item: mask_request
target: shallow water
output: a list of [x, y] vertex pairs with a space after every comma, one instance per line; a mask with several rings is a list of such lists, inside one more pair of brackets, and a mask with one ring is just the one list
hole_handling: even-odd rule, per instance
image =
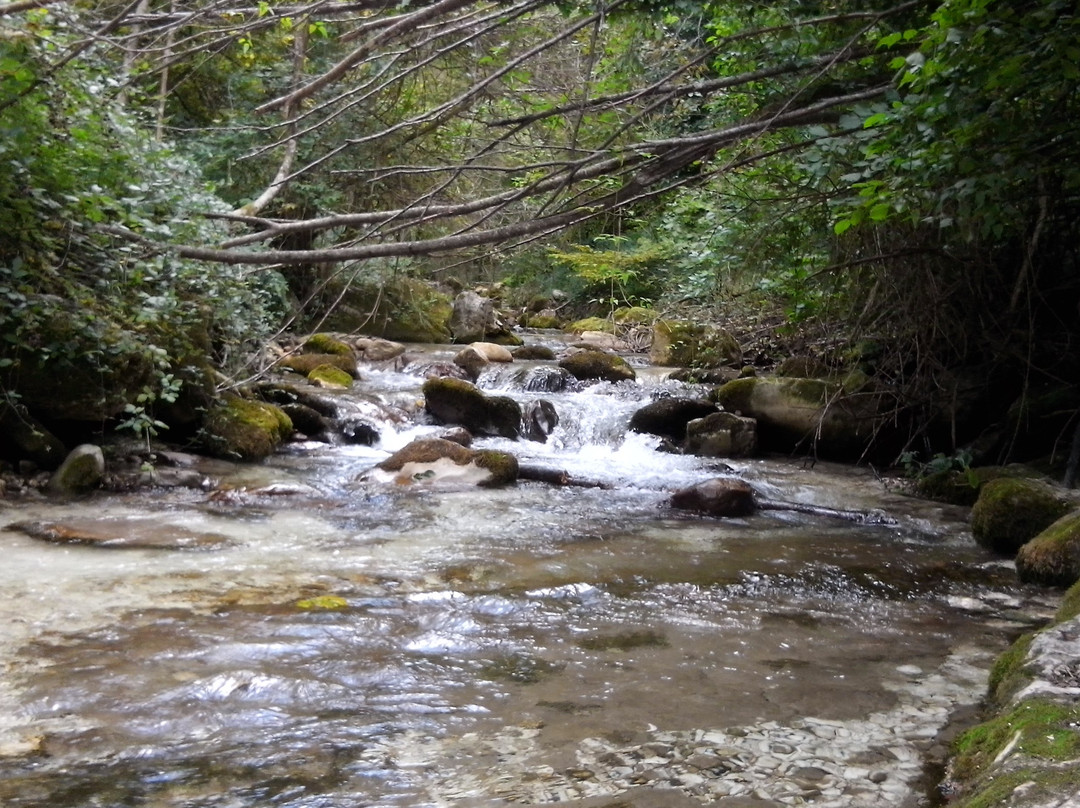
[[[718, 474], [718, 462], [657, 452], [654, 439], [624, 433], [627, 418], [650, 396], [679, 390], [656, 370], [642, 368], [643, 382], [549, 394], [563, 421], [547, 443], [480, 441], [610, 488], [564, 488], [529, 482], [498, 490], [442, 485], [389, 485], [360, 479], [374, 464], [415, 436], [439, 432], [415, 411], [420, 379], [388, 370], [369, 370], [354, 397], [358, 411], [385, 413], [376, 447], [297, 444], [259, 467], [207, 466], [207, 490], [171, 489], [94, 498], [71, 504], [39, 501], [3, 505], [0, 527], [26, 520], [108, 520], [135, 535], [191, 536], [189, 549], [113, 548], [45, 543], [1, 528], [0, 645], [5, 674], [0, 689], [0, 804], [7, 806], [442, 806], [620, 799], [623, 805], [694, 805], [733, 795], [786, 804], [914, 806], [927, 803], [925, 761], [940, 758], [935, 738], [952, 714], [979, 701], [990, 661], [1020, 629], [1045, 615], [1045, 602], [1016, 584], [1013, 571], [974, 545], [960, 511], [904, 497], [867, 470], [789, 460], [731, 461], [731, 467], [772, 498], [888, 514], [891, 524], [867, 524], [780, 512], [724, 521], [674, 512], [664, 505], [672, 489]], [[487, 389], [529, 400], [505, 370], [481, 379]]]

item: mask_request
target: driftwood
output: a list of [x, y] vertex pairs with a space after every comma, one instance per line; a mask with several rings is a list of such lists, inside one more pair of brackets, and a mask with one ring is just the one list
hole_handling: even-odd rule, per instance
[[898, 523], [891, 517], [878, 511], [864, 511], [837, 509], [809, 504], [755, 498], [756, 507], [760, 510], [780, 510], [839, 519], [867, 524], [892, 525]]
[[563, 487], [572, 487], [595, 488], [609, 490], [613, 487], [603, 482], [573, 478], [569, 473], [563, 470], [534, 466], [519, 465], [518, 479], [536, 481]]

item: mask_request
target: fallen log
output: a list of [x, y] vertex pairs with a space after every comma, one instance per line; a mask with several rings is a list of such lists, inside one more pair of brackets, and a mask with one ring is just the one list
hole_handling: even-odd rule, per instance
[[569, 473], [563, 470], [536, 466], [519, 465], [518, 480], [530, 480], [563, 487], [572, 487], [595, 488], [606, 490], [610, 490], [612, 486], [602, 482], [590, 480], [584, 480], [572, 477]]
[[817, 505], [764, 499], [755, 497], [756, 506], [760, 510], [788, 511], [805, 514], [839, 519], [867, 524], [882, 525], [894, 525], [898, 522], [888, 515], [878, 511], [865, 511], [837, 509]]

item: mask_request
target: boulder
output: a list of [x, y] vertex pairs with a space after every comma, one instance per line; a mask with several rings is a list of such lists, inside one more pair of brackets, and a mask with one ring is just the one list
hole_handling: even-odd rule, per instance
[[577, 379], [582, 380], [601, 380], [613, 382], [636, 379], [636, 374], [632, 367], [624, 360], [616, 355], [594, 350], [581, 350], [566, 357], [557, 364]]
[[637, 325], [645, 325], [654, 322], [658, 317], [657, 311], [646, 307], [635, 306], [633, 307], [620, 307], [613, 312], [613, 319], [617, 324], [630, 326]]
[[453, 359], [454, 364], [463, 369], [467, 377], [470, 381], [475, 382], [490, 362], [484, 355], [473, 347], [469, 346], [456, 354]]
[[310, 438], [320, 440], [325, 439], [330, 429], [330, 423], [324, 415], [308, 405], [296, 401], [280, 404], [280, 408], [289, 418], [295, 430]]
[[277, 360], [277, 366], [288, 369], [306, 376], [321, 365], [330, 365], [343, 371], [353, 378], [358, 378], [358, 371], [355, 357], [350, 350], [348, 355], [338, 354], [309, 353], [289, 355]]
[[81, 444], [71, 451], [50, 478], [47, 487], [50, 493], [61, 495], [76, 495], [88, 493], [100, 485], [105, 474], [105, 461], [101, 448], [91, 444]]
[[683, 398], [663, 398], [649, 403], [636, 411], [630, 419], [629, 427], [632, 431], [656, 435], [669, 438], [677, 442], [682, 442], [686, 435], [687, 424], [694, 419], [699, 419], [718, 412], [716, 405], [704, 400]]
[[738, 366], [742, 360], [742, 351], [737, 341], [727, 331], [712, 326], [681, 320], [658, 320], [654, 323], [650, 359], [654, 365], [671, 367], [712, 368], [728, 365]]
[[500, 344], [496, 344], [491, 342], [472, 342], [469, 347], [476, 351], [489, 362], [504, 363], [513, 362], [514, 356], [509, 349]]
[[524, 390], [530, 392], [556, 392], [563, 391], [575, 381], [573, 375], [568, 371], [560, 367], [551, 365], [544, 365], [523, 370], [520, 374], [515, 374], [515, 379], [520, 382]]
[[686, 437], [684, 448], [686, 453], [706, 457], [724, 457], [735, 458], [752, 456], [757, 450], [757, 423], [755, 419], [741, 416], [727, 412], [715, 412], [703, 418], [690, 421], [685, 427]]
[[838, 383], [815, 379], [748, 377], [734, 380], [717, 389], [712, 396], [725, 410], [756, 419], [758, 441], [763, 450], [789, 453], [799, 450], [813, 449], [819, 456], [842, 460], [858, 459], [867, 449], [880, 423], [874, 396], [845, 397], [843, 387]]
[[1080, 510], [1075, 510], [1056, 521], [1019, 549], [1016, 558], [1017, 573], [1022, 582], [1057, 587], [1069, 587], [1080, 581]]
[[589, 317], [569, 323], [563, 327], [564, 331], [574, 334], [581, 334], [585, 332], [598, 332], [612, 334], [615, 332], [616, 327], [613, 321], [608, 319], [597, 317]]
[[38, 421], [22, 408], [3, 403], [0, 407], [0, 458], [15, 461], [28, 460], [41, 470], [54, 470], [60, 466], [66, 455], [65, 445]]
[[553, 404], [545, 399], [539, 399], [528, 402], [525, 406], [523, 419], [526, 437], [530, 440], [542, 443], [546, 443], [548, 437], [559, 423], [559, 416]]
[[340, 390], [347, 389], [352, 386], [353, 378], [349, 373], [331, 364], [325, 363], [314, 367], [307, 375], [308, 380], [317, 387]]
[[1020, 548], [1058, 520], [1069, 510], [1069, 505], [1049, 486], [1033, 480], [1018, 478], [997, 478], [983, 485], [971, 513], [972, 534], [980, 545], [1003, 555], [1014, 556]]
[[524, 345], [513, 350], [512, 354], [515, 360], [555, 360], [555, 354], [553, 350], [547, 346], [537, 345]]
[[302, 352], [310, 354], [330, 354], [353, 357], [353, 350], [351, 346], [342, 340], [329, 334], [323, 333], [317, 333], [307, 338], [302, 345]]
[[749, 515], [756, 510], [753, 488], [744, 481], [732, 478], [714, 478], [674, 492], [669, 503], [673, 508], [703, 512], [713, 516], [730, 517], [739, 517]]
[[524, 324], [527, 328], [536, 329], [560, 329], [561, 321], [553, 311], [547, 310], [536, 314], [527, 315], [524, 319]]
[[473, 450], [454, 442], [438, 438], [427, 438], [413, 441], [377, 466], [380, 471], [394, 473], [393, 481], [399, 484], [431, 482], [466, 482], [487, 487], [503, 485], [516, 481], [518, 474], [518, 464], [515, 457], [507, 453], [489, 450]]
[[281, 443], [291, 435], [294, 427], [287, 415], [277, 406], [263, 402], [247, 400], [237, 397], [228, 397], [216, 404], [208, 411], [204, 420], [202, 435], [203, 442], [208, 452], [217, 457], [252, 462], [262, 460], [274, 452]]
[[355, 340], [354, 344], [356, 350], [364, 360], [374, 362], [391, 360], [405, 352], [405, 346], [400, 343], [384, 339], [371, 337], [362, 337]]
[[628, 350], [627, 344], [613, 334], [601, 331], [582, 331], [577, 342], [572, 343], [571, 347], [607, 351]]
[[472, 384], [464, 380], [443, 377], [426, 380], [422, 388], [427, 410], [439, 423], [463, 426], [474, 434], [496, 436], [516, 439], [520, 436], [522, 415], [520, 406], [512, 398], [499, 396], [487, 396]]
[[471, 343], [484, 340], [488, 333], [496, 330], [496, 320], [493, 301], [471, 290], [462, 292], [454, 298], [449, 326], [454, 341], [460, 343]]

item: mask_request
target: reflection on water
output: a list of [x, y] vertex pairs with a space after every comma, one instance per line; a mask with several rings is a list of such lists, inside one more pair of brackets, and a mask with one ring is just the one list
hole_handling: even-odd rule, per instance
[[[562, 419], [549, 443], [481, 442], [612, 488], [560, 488], [531, 482], [500, 490], [382, 487], [356, 482], [362, 472], [433, 425], [394, 419], [379, 425], [383, 440], [373, 447], [299, 444], [259, 467], [233, 470], [213, 493], [175, 490], [99, 498], [76, 504], [31, 503], [0, 510], [0, 525], [35, 519], [156, 520], [161, 529], [224, 537], [211, 551], [116, 549], [46, 544], [10, 530], [0, 531], [6, 560], [0, 575], [0, 646], [6, 671], [0, 694], [0, 801], [4, 806], [264, 806], [478, 805], [579, 799], [661, 788], [698, 805], [724, 795], [801, 799], [816, 791], [819, 805], [913, 805], [919, 802], [921, 761], [951, 710], [980, 698], [987, 662], [1029, 617], [1029, 593], [971, 541], [957, 512], [890, 493], [866, 471], [782, 461], [738, 461], [737, 470], [775, 498], [889, 512], [898, 524], [874, 527], [778, 512], [724, 522], [670, 512], [663, 504], [671, 489], [710, 476], [715, 461], [657, 453], [652, 438], [623, 434], [628, 417], [661, 381], [655, 372], [649, 385], [611, 385], [550, 395]], [[419, 379], [381, 371], [370, 375], [364, 401], [402, 402], [418, 395]], [[856, 778], [870, 749], [892, 750]], [[523, 400], [534, 396], [497, 378], [490, 383]]]

